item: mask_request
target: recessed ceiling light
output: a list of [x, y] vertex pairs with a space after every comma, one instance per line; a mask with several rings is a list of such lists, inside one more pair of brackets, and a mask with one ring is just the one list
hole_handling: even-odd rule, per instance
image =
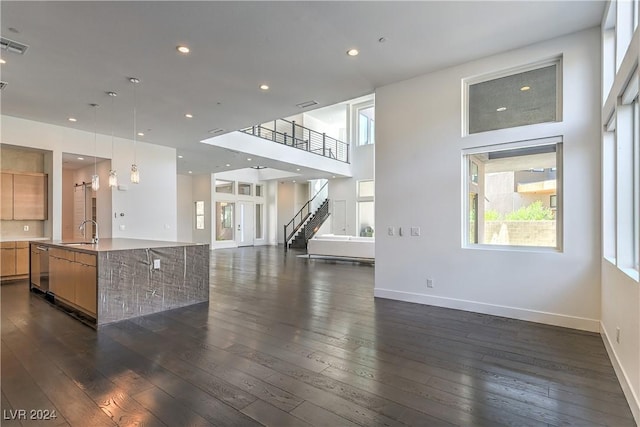
[[232, 166], [231, 165], [227, 163], [225, 166], [228, 167]]
[[180, 45], [175, 48], [181, 53], [186, 54], [190, 52], [190, 49], [186, 46]]
[[500, 107], [495, 110], [498, 112], [502, 112], [507, 110], [507, 108], [505, 107]]
[[73, 117], [70, 117], [69, 116], [68, 121], [73, 122], [77, 122], [77, 119]]
[[142, 132], [138, 132], [137, 135], [140, 136], [144, 136], [144, 133]]
[[261, 84], [260, 87], [260, 89], [264, 91], [269, 90], [269, 86], [266, 84]]
[[82, 157], [77, 157], [77, 160], [84, 160], [84, 158]]
[[358, 55], [359, 53], [358, 49], [352, 48], [347, 51], [347, 55], [351, 56], [353, 57]]
[[190, 171], [187, 172], [190, 174], [194, 173], [190, 170]]
[[296, 183], [296, 180], [291, 181], [294, 183]]
[[184, 117], [189, 118], [193, 118], [193, 115], [189, 113], [188, 113], [184, 115], [186, 116]]
[[247, 161], [252, 161], [252, 159], [251, 158], [247, 158]]
[[336, 178], [336, 176], [332, 176], [332, 178]]
[[524, 86], [519, 89], [522, 91], [526, 91], [530, 90], [530, 87], [528, 86]]
[[182, 159], [183, 157], [183, 155], [178, 155], [178, 158]]
[[5, 60], [0, 58], [0, 64], [6, 64], [6, 61]]
[[300, 168], [297, 168], [296, 171], [300, 171]]

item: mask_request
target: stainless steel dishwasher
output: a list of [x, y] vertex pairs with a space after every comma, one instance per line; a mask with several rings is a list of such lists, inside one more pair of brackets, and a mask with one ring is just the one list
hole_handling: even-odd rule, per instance
[[31, 283], [41, 291], [47, 293], [49, 290], [49, 248], [45, 246], [37, 245], [35, 247], [35, 251], [31, 253], [32, 257], [37, 257], [37, 259], [32, 259], [30, 268], [31, 270]]

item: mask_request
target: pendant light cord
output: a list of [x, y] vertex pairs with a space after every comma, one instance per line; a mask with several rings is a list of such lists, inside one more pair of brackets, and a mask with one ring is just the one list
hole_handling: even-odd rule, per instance
[[98, 106], [99, 105], [95, 104], [93, 105], [94, 111], [94, 175], [97, 175], [97, 122], [97, 110]]
[[133, 111], [133, 115], [134, 127], [133, 125], [134, 133], [133, 137], [134, 139], [134, 164], [137, 164], [136, 159], [137, 161], [137, 149], [136, 151], [137, 143], [137, 115], [136, 104], [137, 106], [136, 97], [136, 86], [137, 82], [133, 81], [133, 98], [134, 104]]

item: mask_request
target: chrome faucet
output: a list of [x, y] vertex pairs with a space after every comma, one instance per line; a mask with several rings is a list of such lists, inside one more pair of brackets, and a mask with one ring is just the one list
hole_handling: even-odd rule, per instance
[[[92, 237], [91, 243], [93, 244], [97, 244], [99, 239], [98, 234], [98, 224], [95, 220], [89, 219], [87, 219], [82, 222], [79, 226], [79, 230], [84, 233], [85, 225], [87, 222], [91, 222], [96, 225], [95, 226], [95, 235], [96, 236]], [[85, 237], [86, 239], [86, 235], [85, 233]]]

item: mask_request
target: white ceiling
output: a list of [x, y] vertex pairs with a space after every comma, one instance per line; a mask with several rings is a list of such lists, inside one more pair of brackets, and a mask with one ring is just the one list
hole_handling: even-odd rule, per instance
[[[1, 1], [1, 36], [29, 45], [25, 56], [4, 52], [1, 79], [9, 84], [2, 92], [2, 114], [91, 131], [95, 130], [90, 102], [106, 106], [98, 116], [98, 133], [111, 134], [110, 100], [105, 91], [117, 91], [115, 135], [132, 138], [133, 91], [127, 77], [136, 76], [142, 81], [137, 87], [138, 129], [146, 134], [141, 141], [175, 147], [184, 158], [178, 161], [178, 173], [220, 171], [238, 155], [200, 142], [213, 127], [230, 131], [266, 121], [299, 113], [298, 103], [315, 99], [321, 107], [375, 92], [378, 87], [438, 69], [598, 25], [604, 10], [604, 1], [571, 1], [325, 2], [81, 2], [60, 2]], [[185, 44], [192, 49], [190, 55], [177, 54], [176, 45]], [[348, 57], [345, 52], [355, 46], [361, 51], [358, 57]], [[259, 84], [266, 83], [272, 88], [266, 92], [259, 89]], [[67, 121], [69, 115], [79, 119], [75, 124]], [[195, 116], [186, 120], [185, 113]]]

